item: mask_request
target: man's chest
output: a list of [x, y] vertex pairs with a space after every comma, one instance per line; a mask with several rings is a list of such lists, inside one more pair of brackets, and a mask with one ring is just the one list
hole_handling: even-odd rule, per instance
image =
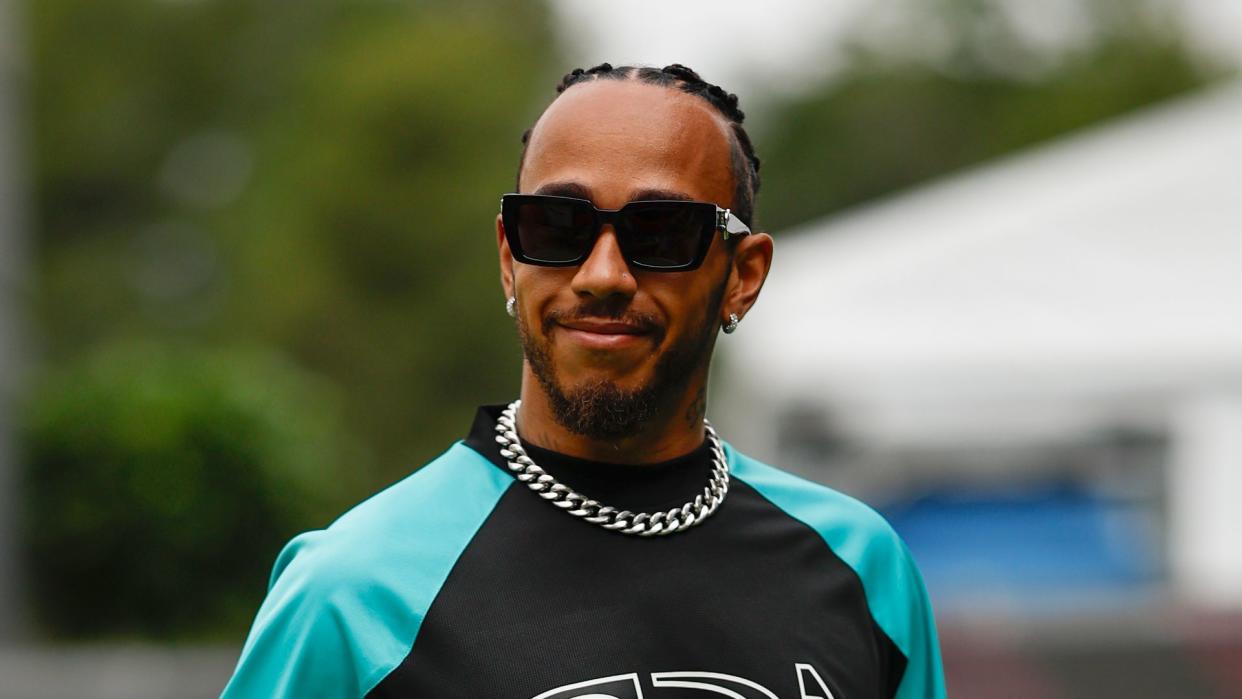
[[[760, 626], [755, 619], [720, 608], [683, 609], [681, 614], [664, 615], [635, 607], [581, 615], [543, 614], [543, 620], [515, 625], [484, 626], [478, 629], [429, 627], [406, 663], [372, 694], [384, 697], [464, 696], [524, 699], [679, 699], [718, 695], [759, 699], [877, 697], [882, 679], [870, 630], [843, 623], [820, 634], [809, 634], [800, 626], [776, 623]], [[694, 612], [701, 616], [724, 616], [697, 624]]]
[[882, 696], [890, 672], [888, 650], [869, 615], [859, 582], [847, 568], [824, 560], [822, 542], [758, 522], [730, 521], [747, 513], [738, 503], [700, 529], [666, 540], [634, 540], [605, 532], [603, 537], [571, 520], [570, 534], [554, 536], [543, 527], [564, 525], [563, 513], [541, 508], [520, 507], [522, 528], [483, 531], [458, 562], [424, 620], [407, 659], [371, 693], [379, 697], [501, 697], [517, 699], [672, 699], [716, 696], [838, 699]]

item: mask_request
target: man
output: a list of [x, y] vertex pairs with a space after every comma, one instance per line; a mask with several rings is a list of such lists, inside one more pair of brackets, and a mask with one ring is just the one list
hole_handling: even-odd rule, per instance
[[683, 66], [636, 68], [604, 65], [566, 75], [554, 100], [525, 137], [516, 195], [504, 195], [496, 225], [502, 286], [525, 352], [520, 402], [481, 409], [467, 438], [410, 476], [358, 506], [325, 529], [297, 536], [281, 554], [226, 697], [486, 697], [524, 699], [669, 699], [704, 696], [842, 699], [944, 697], [936, 634], [922, 582], [904, 546], [877, 514], [845, 496], [752, 460], [718, 440], [704, 418], [709, 363], [719, 329], [732, 332], [756, 301], [772, 260], [772, 239], [749, 229], [759, 170], [735, 98]]

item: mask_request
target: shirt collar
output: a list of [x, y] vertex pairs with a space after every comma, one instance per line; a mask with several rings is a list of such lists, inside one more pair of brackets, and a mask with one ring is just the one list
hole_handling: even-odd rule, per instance
[[[567, 486], [588, 497], [618, 508], [640, 510], [664, 509], [679, 506], [701, 494], [711, 474], [712, 454], [710, 444], [706, 438], [701, 445], [687, 454], [663, 462], [648, 464], [616, 464], [586, 460], [545, 449], [533, 444], [523, 443], [528, 455], [548, 473]], [[495, 423], [506, 405], [484, 405], [479, 408], [465, 443], [508, 473], [507, 463], [501, 455], [495, 437]]]

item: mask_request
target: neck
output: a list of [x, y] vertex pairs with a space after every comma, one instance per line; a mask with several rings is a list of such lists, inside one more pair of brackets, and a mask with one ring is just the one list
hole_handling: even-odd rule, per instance
[[625, 437], [601, 440], [575, 433], [556, 420], [550, 399], [528, 368], [523, 373], [521, 394], [522, 404], [517, 416], [518, 430], [523, 440], [538, 446], [578, 458], [609, 463], [641, 464], [662, 462], [688, 453], [700, 446], [705, 438], [703, 422], [706, 404], [706, 371], [698, 372], [688, 383], [685, 391], [658, 407], [654, 416], [642, 424], [636, 433]]

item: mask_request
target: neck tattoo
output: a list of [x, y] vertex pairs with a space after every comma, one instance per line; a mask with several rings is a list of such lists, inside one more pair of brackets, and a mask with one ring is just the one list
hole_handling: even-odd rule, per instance
[[728, 465], [716, 432], [704, 417], [703, 422], [712, 451], [713, 467], [709, 480], [702, 493], [683, 505], [666, 511], [636, 513], [603, 505], [572, 490], [544, 471], [525, 452], [516, 431], [516, 413], [522, 401], [517, 400], [509, 404], [498, 419], [495, 429], [501, 454], [518, 480], [551, 504], [584, 521], [618, 533], [648, 537], [667, 535], [683, 531], [700, 523], [715, 512], [727, 494], [729, 483]]

